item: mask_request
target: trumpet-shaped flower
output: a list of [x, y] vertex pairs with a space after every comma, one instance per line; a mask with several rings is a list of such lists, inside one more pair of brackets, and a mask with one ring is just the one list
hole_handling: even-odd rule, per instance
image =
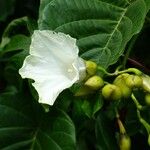
[[85, 65], [83, 60], [78, 56], [79, 50], [76, 44], [76, 39], [73, 38], [63, 33], [56, 33], [52, 31], [46, 30], [36, 30], [32, 36], [32, 40], [31, 42], [29, 55], [25, 59], [22, 67], [19, 71], [19, 73], [22, 77], [23, 78], [27, 78], [35, 80], [32, 84], [38, 93], [39, 97], [39, 103], [47, 104], [49, 105], [53, 105], [53, 104], [60, 93], [65, 89], [70, 87], [76, 82], [83, 79], [85, 76]]

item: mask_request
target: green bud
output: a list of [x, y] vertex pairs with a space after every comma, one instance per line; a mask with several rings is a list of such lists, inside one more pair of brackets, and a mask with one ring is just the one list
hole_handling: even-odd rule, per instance
[[145, 101], [148, 106], [150, 106], [150, 94], [146, 94], [145, 97]]
[[108, 84], [104, 86], [102, 90], [102, 95], [103, 95], [105, 99], [116, 100], [122, 99], [121, 98], [122, 96], [120, 88], [115, 85], [111, 84]]
[[95, 62], [91, 61], [85, 61], [86, 66], [86, 70], [89, 75], [91, 76], [96, 74], [97, 68], [97, 64]]
[[144, 74], [144, 75], [141, 76], [143, 81], [143, 83], [142, 87], [146, 92], [150, 93], [150, 76]]
[[133, 88], [138, 88], [142, 87], [143, 81], [141, 77], [136, 75], [130, 75], [126, 78], [125, 82], [128, 87]]
[[121, 80], [126, 80], [127, 77], [131, 75], [127, 73], [124, 73], [116, 77], [116, 78], [114, 82], [118, 82], [116, 81], [120, 80], [123, 81]]
[[125, 73], [125, 74], [120, 75], [115, 79], [113, 83], [115, 84], [113, 85], [117, 85], [120, 89], [123, 97], [125, 98], [129, 98], [131, 96], [132, 90], [132, 89], [127, 86], [125, 82], [125, 81], [129, 75], [130, 74]]
[[85, 85], [89, 87], [94, 90], [96, 90], [100, 88], [104, 85], [104, 83], [103, 79], [99, 76], [96, 75], [91, 77], [85, 82]]
[[120, 150], [130, 150], [131, 148], [131, 141], [130, 137], [126, 134], [122, 134], [121, 133], [120, 138], [119, 144]]
[[75, 96], [83, 96], [88, 95], [92, 93], [93, 93], [93, 89], [92, 91], [89, 87], [85, 86], [80, 87], [79, 89], [75, 94]]
[[148, 144], [150, 147], [150, 133], [148, 136]]

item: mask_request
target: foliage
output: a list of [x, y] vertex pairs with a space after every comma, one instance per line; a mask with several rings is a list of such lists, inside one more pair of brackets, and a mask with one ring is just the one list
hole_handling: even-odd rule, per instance
[[[5, 150], [18, 150], [22, 149], [45, 150], [51, 149], [54, 150], [115, 150], [119, 149], [119, 144], [120, 127], [117, 123], [118, 120], [121, 120], [128, 134], [134, 142], [131, 149], [135, 150], [140, 149], [149, 149], [147, 142], [147, 133], [150, 133], [149, 121], [150, 113], [149, 108], [144, 101], [145, 92], [140, 89], [132, 91], [136, 97], [123, 98], [119, 103], [115, 101], [111, 102], [104, 99], [100, 90], [88, 95], [79, 97], [73, 96], [80, 85], [76, 85], [62, 92], [55, 103], [50, 109], [48, 113], [44, 111], [47, 106], [42, 105], [37, 102], [38, 95], [31, 85], [32, 80], [22, 80], [17, 70], [22, 66], [24, 58], [29, 54], [29, 48], [31, 41], [31, 36], [34, 30], [41, 30], [45, 29], [68, 34], [77, 39], [77, 44], [80, 50], [80, 56], [86, 60], [93, 60], [100, 68], [98, 74], [106, 81], [112, 83], [116, 76], [107, 76], [104, 71], [114, 71], [117, 67], [121, 65], [123, 69], [131, 67], [139, 67], [146, 75], [150, 73], [148, 66], [149, 64], [148, 52], [149, 46], [144, 43], [148, 41], [148, 32], [150, 32], [150, 20], [149, 16], [150, 0], [121, 0], [117, 1], [111, 0], [41, 0], [40, 4], [35, 0], [36, 6], [29, 2], [30, 10], [28, 14], [16, 16], [22, 10], [16, 8], [22, 7], [23, 3], [21, 4], [16, 0], [1, 0], [0, 5], [0, 26], [4, 32], [1, 34], [0, 55], [0, 129], [0, 149]], [[142, 60], [142, 66], [131, 57]], [[142, 138], [143, 148], [140, 147], [139, 142]], [[144, 107], [144, 111], [139, 109], [139, 105]], [[38, 10], [40, 15], [36, 16]], [[29, 11], [29, 7], [24, 9]]]

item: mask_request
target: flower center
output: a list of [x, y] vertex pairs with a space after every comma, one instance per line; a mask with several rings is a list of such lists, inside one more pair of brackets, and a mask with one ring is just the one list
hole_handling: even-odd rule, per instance
[[69, 68], [67, 71], [69, 72], [67, 73], [72, 73], [73, 71], [74, 70]]
[[69, 65], [67, 68], [66, 73], [67, 73], [67, 77], [71, 80], [73, 80], [76, 75], [75, 69], [74, 69], [73, 65]]

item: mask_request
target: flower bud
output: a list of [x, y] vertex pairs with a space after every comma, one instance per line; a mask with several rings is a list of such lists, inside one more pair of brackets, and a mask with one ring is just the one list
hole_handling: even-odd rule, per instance
[[150, 94], [146, 94], [145, 97], [145, 101], [148, 106], [150, 106]]
[[131, 141], [130, 137], [126, 134], [122, 134], [121, 133], [120, 138], [119, 144], [120, 150], [130, 150], [131, 148]]
[[120, 89], [123, 97], [126, 98], [130, 97], [132, 92], [131, 88], [130, 88], [126, 85], [125, 81], [129, 75], [130, 74], [125, 73], [125, 74], [120, 75], [115, 79], [113, 83], [115, 84], [113, 85], [117, 85]]
[[93, 76], [86, 81], [85, 84], [87, 86], [94, 90], [96, 90], [100, 88], [104, 85], [104, 83], [103, 79], [99, 76], [95, 75], [96, 76]]
[[120, 88], [115, 85], [111, 84], [107, 84], [109, 85], [105, 85], [102, 90], [102, 95], [103, 95], [105, 99], [115, 100], [119, 100], [122, 96]]
[[126, 85], [131, 88], [137, 88], [142, 87], [142, 85], [143, 81], [141, 77], [136, 75], [129, 75], [125, 80]]
[[85, 61], [86, 66], [86, 70], [87, 72], [90, 76], [95, 75], [95, 74], [97, 70], [97, 64], [95, 62], [91, 61]]
[[124, 80], [129, 76], [131, 75], [127, 73], [124, 73], [116, 77], [115, 81], [113, 82], [117, 82], [118, 80], [122, 80], [120, 81]]
[[92, 91], [89, 87], [85, 86], [80, 87], [79, 89], [75, 94], [75, 96], [83, 96], [88, 95], [92, 93], [93, 93], [93, 89]]
[[148, 144], [150, 147], [150, 133], [148, 136]]
[[150, 93], [150, 76], [144, 74], [143, 76], [142, 74], [143, 83], [142, 87], [146, 92]]

